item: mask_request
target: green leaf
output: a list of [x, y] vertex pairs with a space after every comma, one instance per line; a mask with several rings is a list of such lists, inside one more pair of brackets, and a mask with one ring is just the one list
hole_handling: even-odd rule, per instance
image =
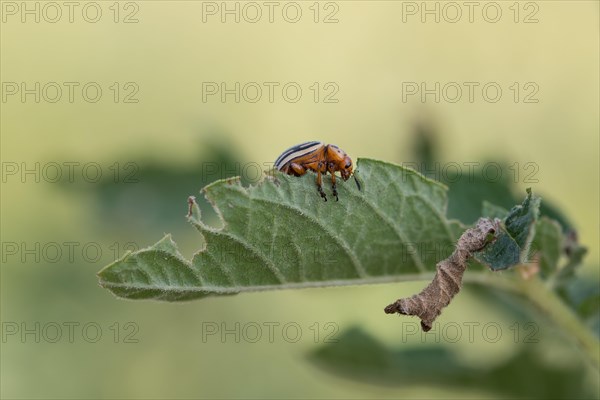
[[542, 217], [536, 224], [536, 233], [531, 248], [532, 252], [537, 259], [540, 270], [540, 274], [543, 278], [547, 278], [558, 271], [559, 262], [562, 251], [563, 235], [561, 227], [559, 223], [546, 217]]
[[507, 231], [515, 241], [520, 248], [524, 251], [528, 250], [535, 231], [534, 226], [539, 214], [540, 198], [531, 194], [531, 189], [527, 189], [528, 194], [523, 203], [523, 204], [512, 207], [504, 221]]
[[[149, 248], [128, 254], [99, 272], [100, 284], [118, 296], [129, 298], [150, 298], [173, 301], [202, 297], [208, 294], [230, 294], [242, 291], [379, 282], [429, 276], [438, 261], [452, 252], [454, 242], [462, 230], [460, 223], [446, 219], [446, 187], [409, 169], [375, 160], [358, 159], [356, 176], [364, 185], [360, 192], [352, 181], [338, 183], [339, 201], [322, 202], [316, 191], [314, 174], [295, 177], [278, 173], [271, 179], [266, 179], [254, 186], [244, 187], [235, 179], [217, 181], [202, 190], [222, 219], [222, 227], [217, 229], [202, 223], [197, 207], [189, 221], [201, 232], [203, 246], [191, 261], [183, 259], [169, 236]], [[329, 181], [328, 176], [325, 180], [326, 191]]]
[[531, 250], [538, 265], [541, 278], [545, 280], [548, 287], [555, 289], [569, 307], [587, 324], [596, 335], [600, 337], [600, 288], [597, 283], [586, 277], [579, 277], [574, 273], [581, 264], [583, 256], [587, 253], [587, 249], [578, 243], [575, 233], [571, 230], [564, 234], [561, 224], [557, 221], [543, 216], [536, 224], [536, 231]]
[[484, 265], [495, 271], [506, 269], [519, 263], [521, 250], [515, 241], [505, 229], [504, 227], [500, 226], [494, 242], [490, 244], [482, 251], [475, 253], [475, 259]]
[[[446, 219], [447, 187], [424, 177], [413, 170], [375, 160], [358, 159], [356, 175], [364, 187], [360, 192], [352, 181], [338, 183], [340, 201], [323, 202], [316, 192], [314, 173], [295, 178], [278, 172], [253, 186], [243, 188], [238, 179], [220, 180], [204, 188], [203, 193], [220, 217], [222, 226], [215, 228], [204, 223], [194, 203], [189, 221], [201, 234], [201, 248], [190, 261], [183, 258], [169, 235], [153, 246], [128, 254], [99, 272], [100, 284], [120, 297], [137, 299], [146, 298], [171, 301], [187, 300], [212, 295], [233, 294], [244, 291], [366, 283], [430, 278], [436, 264], [453, 252], [455, 241], [464, 229], [459, 222]], [[520, 249], [501, 237], [495, 243], [496, 249], [518, 258]], [[523, 217], [527, 212], [518, 207], [518, 228], [527, 229]], [[509, 258], [503, 257], [504, 267]], [[325, 177], [326, 188], [330, 178]]]
[[200, 283], [196, 274], [190, 267], [188, 262], [180, 254], [170, 236], [166, 235], [163, 239], [150, 248], [131, 253], [126, 253], [124, 257], [100, 271], [101, 284], [110, 289], [116, 296], [135, 299], [153, 298], [159, 300], [167, 300], [171, 301], [186, 300], [205, 296], [208, 292], [200, 290], [188, 290], [189, 286], [199, 286]]
[[561, 288], [570, 283], [575, 277], [576, 270], [581, 264], [584, 256], [587, 252], [587, 248], [579, 244], [575, 232], [571, 230], [565, 233], [561, 225], [558, 221], [543, 216], [536, 224], [535, 233], [530, 252], [534, 257], [539, 265], [541, 277], [549, 281], [550, 286], [557, 288]]
[[576, 269], [580, 266], [587, 251], [586, 247], [579, 244], [576, 233], [575, 231], [569, 231], [562, 237], [561, 243], [563, 250], [567, 258], [566, 264], [559, 269], [557, 276], [557, 280], [559, 284], [562, 284], [575, 276]]
[[499, 216], [504, 216], [500, 229], [496, 236], [496, 240], [481, 251], [475, 254], [475, 259], [493, 270], [500, 270], [508, 268], [519, 263], [527, 262], [529, 250], [535, 231], [534, 227], [539, 214], [540, 198], [533, 195], [530, 189], [527, 189], [527, 196], [521, 205], [514, 206], [509, 212], [505, 212], [502, 208], [487, 202], [483, 203], [483, 214], [488, 217]]

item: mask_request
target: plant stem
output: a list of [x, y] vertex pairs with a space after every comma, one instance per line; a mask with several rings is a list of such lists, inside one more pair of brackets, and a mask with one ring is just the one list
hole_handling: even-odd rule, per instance
[[574, 338], [585, 354], [596, 368], [600, 370], [600, 341], [566, 304], [560, 299], [556, 293], [552, 291], [537, 278], [526, 280], [516, 280], [515, 282], [521, 290], [519, 292], [534, 304], [570, 337]]
[[504, 290], [517, 293], [526, 299], [545, 315], [568, 336], [574, 339], [585, 355], [596, 369], [600, 369], [600, 341], [566, 304], [562, 301], [556, 293], [548, 288], [539, 278], [524, 279], [516, 277], [512, 278], [507, 278], [484, 273], [478, 273], [468, 274], [465, 275], [465, 282], [491, 286]]

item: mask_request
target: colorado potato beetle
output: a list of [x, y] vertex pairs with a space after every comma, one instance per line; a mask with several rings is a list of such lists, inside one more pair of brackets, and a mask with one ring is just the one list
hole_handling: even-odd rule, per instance
[[[304, 175], [309, 170], [317, 173], [316, 183], [318, 192], [323, 199], [327, 202], [327, 198], [322, 186], [322, 175], [331, 174], [332, 184], [332, 190], [337, 202], [338, 196], [336, 185], [336, 177], [335, 173], [339, 171], [341, 176], [344, 181], [348, 180], [353, 173], [353, 164], [351, 158], [342, 150], [338, 146], [331, 144], [327, 144], [317, 141], [310, 141], [289, 148], [280, 155], [275, 162], [275, 168], [287, 174], [298, 176]], [[361, 189], [358, 181], [355, 176], [355, 181], [359, 190]]]

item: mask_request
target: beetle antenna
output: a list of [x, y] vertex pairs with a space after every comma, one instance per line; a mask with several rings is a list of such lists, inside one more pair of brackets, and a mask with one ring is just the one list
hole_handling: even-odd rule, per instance
[[353, 177], [356, 183], [358, 190], [361, 191], [361, 186], [358, 180], [355, 175], [354, 173], [353, 176]]

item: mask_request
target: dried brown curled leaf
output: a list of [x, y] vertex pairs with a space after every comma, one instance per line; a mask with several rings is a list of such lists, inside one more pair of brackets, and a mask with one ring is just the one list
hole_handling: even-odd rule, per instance
[[495, 239], [495, 234], [499, 229], [500, 219], [480, 218], [477, 222], [475, 227], [466, 230], [458, 240], [455, 250], [449, 257], [436, 265], [437, 271], [431, 283], [419, 293], [409, 298], [402, 298], [387, 306], [384, 311], [389, 314], [395, 313], [418, 316], [421, 320], [422, 329], [426, 332], [430, 330], [434, 321], [441, 313], [442, 309], [448, 305], [453, 297], [460, 291], [464, 272], [467, 267], [467, 263], [474, 253], [481, 250], [489, 243]]

